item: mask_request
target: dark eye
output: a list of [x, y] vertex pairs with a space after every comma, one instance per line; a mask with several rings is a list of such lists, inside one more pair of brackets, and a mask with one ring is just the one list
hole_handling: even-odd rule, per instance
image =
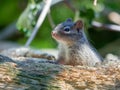
[[68, 27], [64, 27], [64, 31], [69, 32], [70, 31], [70, 27], [66, 26]]

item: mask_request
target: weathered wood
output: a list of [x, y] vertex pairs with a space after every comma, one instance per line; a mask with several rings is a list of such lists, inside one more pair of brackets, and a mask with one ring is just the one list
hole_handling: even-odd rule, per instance
[[120, 61], [114, 61], [104, 62], [103, 65], [100, 65], [96, 67], [78, 66], [59, 65], [45, 62], [43, 62], [45, 59], [21, 56], [11, 56], [10, 58], [10, 55], [6, 56], [4, 55], [0, 55], [0, 90], [119, 90], [120, 88]]

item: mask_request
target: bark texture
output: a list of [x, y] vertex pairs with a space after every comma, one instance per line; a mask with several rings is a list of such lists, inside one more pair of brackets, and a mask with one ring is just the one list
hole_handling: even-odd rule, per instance
[[[49, 56], [49, 59], [53, 59], [53, 57], [49, 55], [39, 52], [38, 51], [24, 48], [20, 48], [18, 49], [12, 49], [1, 52], [0, 59], [0, 90], [120, 90], [120, 63], [119, 58], [115, 58], [115, 60], [111, 59], [113, 60], [106, 59], [103, 63], [102, 65], [99, 65], [95, 67], [79, 66], [60, 65], [47, 62]], [[44, 54], [44, 59], [43, 57]]]

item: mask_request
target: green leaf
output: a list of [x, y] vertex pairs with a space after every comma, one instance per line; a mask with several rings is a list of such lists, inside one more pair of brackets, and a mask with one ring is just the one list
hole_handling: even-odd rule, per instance
[[27, 35], [28, 36], [29, 36], [34, 27], [36, 23], [36, 19], [37, 21], [36, 17], [37, 13], [40, 8], [40, 3], [39, 5], [38, 1], [34, 0], [33, 0], [29, 1], [29, 2], [26, 8], [22, 14], [20, 16], [18, 20], [17, 25], [18, 30], [19, 30], [26, 33]]

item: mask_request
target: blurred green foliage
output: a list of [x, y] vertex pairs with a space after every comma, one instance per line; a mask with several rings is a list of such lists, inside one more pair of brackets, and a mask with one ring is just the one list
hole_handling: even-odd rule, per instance
[[[119, 11], [120, 5], [119, 6], [120, 0], [98, 0], [97, 5], [98, 6], [94, 6], [93, 4], [93, 0], [70, 0], [73, 6], [79, 10], [79, 18], [81, 18], [85, 23], [85, 29], [89, 30], [88, 31], [88, 36], [93, 44], [98, 48], [100, 48], [107, 44], [113, 41], [118, 38], [119, 38], [120, 33], [119, 35], [117, 32], [113, 32], [102, 30], [96, 29], [91, 27], [91, 21], [94, 20], [101, 21], [99, 22], [106, 23], [111, 23], [106, 16], [101, 13], [104, 9], [104, 8], [108, 9], [112, 11], [116, 11], [116, 12], [120, 13], [120, 9]], [[1, 6], [0, 11], [0, 27], [1, 29], [8, 25], [8, 24], [13, 22], [13, 21], [18, 19], [17, 26], [20, 31], [24, 32], [25, 36], [18, 39], [16, 37], [16, 41], [21, 44], [25, 44], [28, 38], [29, 37], [26, 37], [30, 35], [36, 23], [37, 17], [38, 17], [37, 13], [40, 8], [41, 8], [43, 4], [41, 4], [42, 0], [30, 0], [27, 2], [24, 0], [3, 0], [5, 1], [1, 1], [0, 6]], [[51, 31], [52, 29], [49, 22], [47, 16], [39, 31], [36, 36], [31, 45], [32, 47], [41, 48], [53, 48], [57, 46], [56, 42], [52, 39], [51, 35]], [[66, 4], [62, 2], [63, 3], [59, 3], [51, 7], [51, 15], [55, 24], [57, 25], [58, 23], [63, 22], [67, 18], [71, 17], [74, 21], [75, 17], [75, 13], [69, 8], [68, 8]]]
[[[22, 4], [26, 2], [22, 2], [25, 0], [1, 0], [0, 3], [0, 28], [4, 26], [6, 26], [10, 23], [15, 20], [17, 20], [17, 18], [18, 18], [20, 14], [23, 10], [23, 9], [26, 7]], [[20, 7], [23, 6], [24, 6], [24, 8]]]
[[37, 18], [36, 17], [37, 13], [39, 10], [40, 8], [41, 10], [40, 1], [41, 0], [35, 0], [37, 1], [33, 0], [29, 0], [28, 4], [26, 8], [21, 15], [18, 20], [17, 25], [18, 30], [24, 31], [23, 32], [27, 35], [25, 36], [30, 36], [34, 27], [36, 23]]

